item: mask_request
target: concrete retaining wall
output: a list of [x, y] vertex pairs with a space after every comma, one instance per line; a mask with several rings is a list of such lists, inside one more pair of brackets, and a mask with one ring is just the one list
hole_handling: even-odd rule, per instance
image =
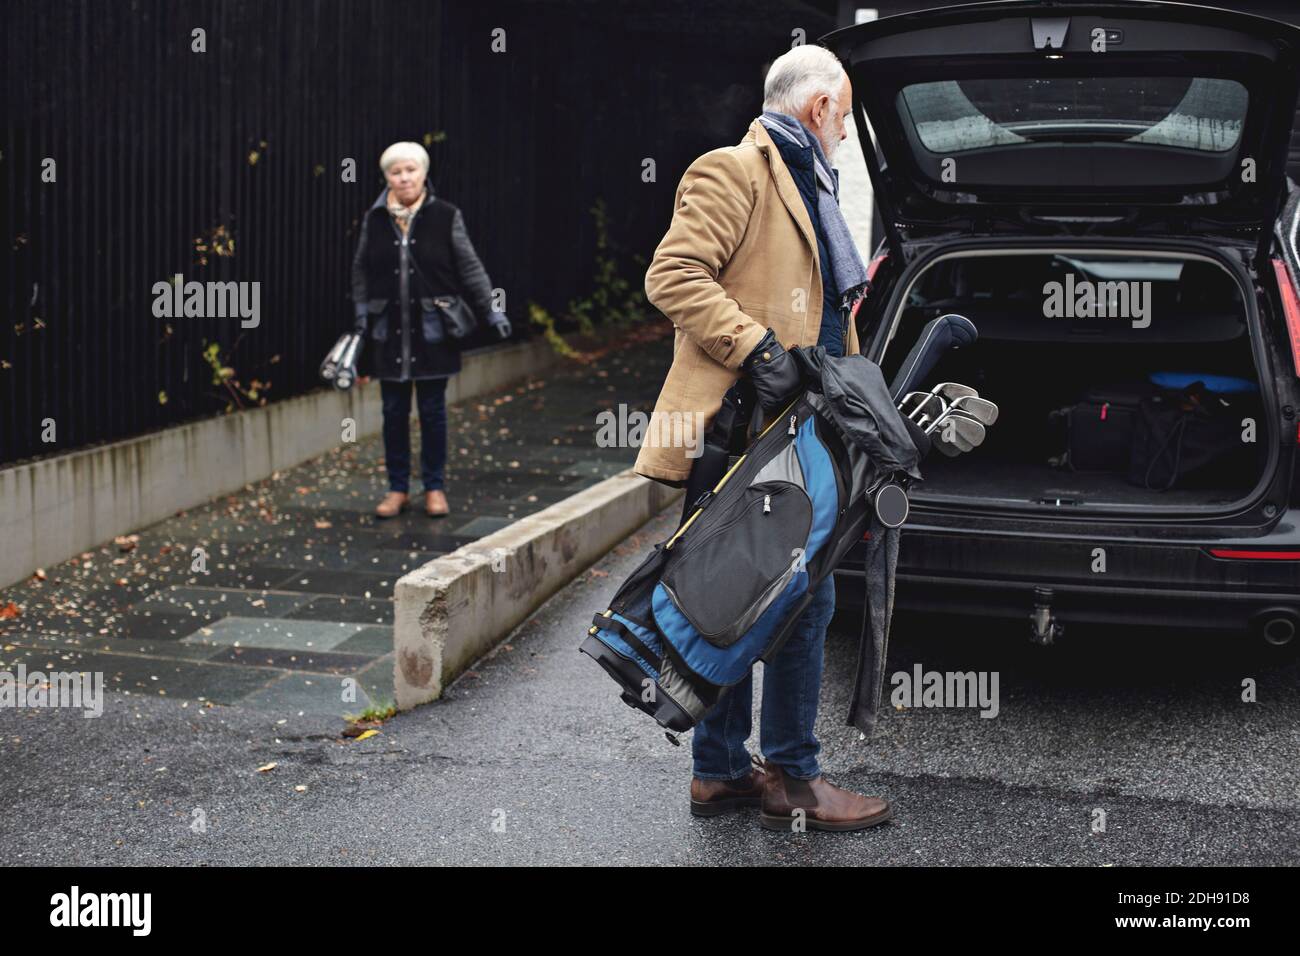
[[552, 595], [684, 492], [638, 477], [630, 469], [435, 560], [399, 579], [395, 590], [395, 706], [405, 710], [440, 697], [444, 687], [497, 644]]
[[[53, 565], [108, 540], [229, 493], [341, 446], [343, 418], [355, 420], [357, 440], [376, 434], [383, 424], [378, 382], [346, 392], [324, 389], [263, 407], [199, 421], [131, 439], [0, 469], [0, 587], [21, 580], [37, 568]], [[448, 400], [452, 402], [500, 389], [556, 362], [555, 352], [540, 338], [529, 342], [476, 350], [465, 354], [463, 371], [449, 381]]]

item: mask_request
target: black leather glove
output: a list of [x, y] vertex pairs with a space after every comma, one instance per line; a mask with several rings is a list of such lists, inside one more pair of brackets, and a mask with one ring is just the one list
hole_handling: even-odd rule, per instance
[[801, 391], [803, 384], [799, 368], [791, 354], [787, 352], [777, 339], [774, 332], [769, 328], [757, 347], [742, 361], [741, 370], [748, 375], [755, 389], [760, 407], [769, 412], [777, 410], [786, 404]]

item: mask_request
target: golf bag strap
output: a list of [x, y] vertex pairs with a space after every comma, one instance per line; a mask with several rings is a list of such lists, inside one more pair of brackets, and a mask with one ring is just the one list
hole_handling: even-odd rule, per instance
[[639, 638], [627, 627], [612, 617], [607, 617], [600, 612], [593, 616], [593, 627], [615, 631], [638, 654], [654, 666], [657, 671], [662, 669], [661, 657], [649, 650]]

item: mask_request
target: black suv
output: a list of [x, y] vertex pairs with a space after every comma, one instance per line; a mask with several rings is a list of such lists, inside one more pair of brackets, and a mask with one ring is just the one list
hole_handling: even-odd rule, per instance
[[[1285, 171], [1297, 97], [1300, 29], [1246, 14], [1178, 4], [1006, 2], [953, 7], [901, 15], [838, 30], [821, 39], [851, 71], [858, 130], [872, 129], [861, 141], [886, 237], [872, 262], [873, 288], [856, 315], [863, 349], [891, 378], [925, 321], [948, 312], [969, 316], [981, 332], [975, 346], [949, 353], [930, 380], [968, 383], [1002, 409], [983, 446], [955, 459], [928, 457], [901, 543], [897, 599], [899, 607], [1030, 618], [1033, 636], [1046, 643], [1069, 621], [1254, 629], [1271, 646], [1292, 649], [1300, 615], [1300, 430], [1300, 253], [1297, 249], [1300, 198]], [[1193, 456], [1193, 428], [1146, 450], [1162, 467], [1133, 467], [1135, 421], [1194, 381], [1184, 395], [1231, 419], [1219, 465], [1183, 481], [1178, 454]], [[844, 603], [861, 602], [860, 548], [836, 572]]]

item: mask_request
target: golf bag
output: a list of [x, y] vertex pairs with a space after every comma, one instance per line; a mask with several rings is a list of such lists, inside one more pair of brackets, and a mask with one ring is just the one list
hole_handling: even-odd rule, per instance
[[[888, 584], [883, 600], [866, 601], [876, 632], [869, 648], [865, 608], [863, 646], [850, 721], [868, 733], [874, 723], [884, 665], [883, 640], [892, 601], [892, 571], [897, 552], [897, 528], [906, 516], [906, 484], [919, 477], [918, 452], [877, 366], [863, 356], [831, 357], [818, 348], [795, 350], [807, 389], [772, 419], [722, 477], [688, 506], [689, 514], [671, 537], [657, 545], [594, 618], [580, 650], [595, 659], [621, 687], [624, 702], [651, 715], [670, 732], [690, 730], [759, 661], [774, 658], [820, 584], [854, 544], [869, 534], [868, 574]], [[736, 428], [745, 417], [733, 388], [715, 420]], [[712, 429], [704, 453], [725, 458], [731, 437]]]

